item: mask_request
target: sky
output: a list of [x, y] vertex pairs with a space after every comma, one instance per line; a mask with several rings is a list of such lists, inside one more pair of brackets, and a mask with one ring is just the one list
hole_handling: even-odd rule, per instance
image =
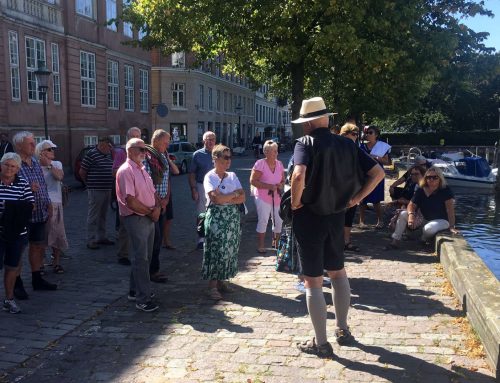
[[485, 0], [485, 8], [490, 10], [495, 14], [494, 19], [486, 16], [480, 16], [478, 15], [474, 17], [461, 20], [463, 23], [476, 32], [488, 32], [491, 34], [485, 42], [485, 46], [495, 48], [497, 52], [500, 52], [500, 0]]

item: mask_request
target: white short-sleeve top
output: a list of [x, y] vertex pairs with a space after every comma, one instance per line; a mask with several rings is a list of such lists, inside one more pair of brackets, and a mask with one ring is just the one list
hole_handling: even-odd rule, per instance
[[214, 168], [205, 175], [203, 183], [208, 207], [210, 200], [208, 193], [218, 188], [221, 194], [229, 194], [237, 190], [242, 188], [241, 184], [238, 178], [234, 172], [226, 172], [226, 176], [224, 178], [221, 183], [221, 179], [216, 173]]

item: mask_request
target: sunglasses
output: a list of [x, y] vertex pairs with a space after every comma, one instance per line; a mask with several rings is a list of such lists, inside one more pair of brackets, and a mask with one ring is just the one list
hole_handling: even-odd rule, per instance
[[53, 152], [54, 150], [54, 148], [48, 148], [43, 150], [46, 150], [44, 151]]
[[134, 149], [138, 149], [141, 153], [145, 153], [146, 152], [146, 148], [140, 147], [134, 147]]
[[233, 158], [231, 156], [225, 155], [220, 157], [223, 159], [226, 160], [230, 160]]
[[426, 176], [425, 179], [428, 180], [437, 180], [440, 178], [437, 176]]

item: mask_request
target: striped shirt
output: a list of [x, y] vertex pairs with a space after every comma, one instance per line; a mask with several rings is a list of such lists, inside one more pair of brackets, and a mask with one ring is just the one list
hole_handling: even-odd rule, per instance
[[111, 190], [114, 180], [112, 173], [113, 161], [112, 154], [110, 153], [106, 154], [99, 151], [97, 147], [90, 149], [82, 161], [81, 168], [87, 172], [87, 179], [86, 181], [87, 189], [96, 190]]
[[35, 182], [40, 186], [37, 192], [33, 192], [35, 205], [30, 222], [33, 223], [37, 223], [46, 222], [48, 219], [48, 209], [51, 202], [42, 169], [37, 160], [32, 156], [31, 162], [31, 166], [23, 160], [22, 165], [18, 175], [22, 178], [27, 181], [30, 186]]
[[[15, 200], [28, 201], [34, 203], [35, 201], [32, 191], [28, 182], [16, 175], [15, 179], [11, 184], [7, 185], [0, 181], [0, 215], [4, 213], [5, 201]], [[25, 227], [23, 231], [19, 234], [21, 235], [28, 233]], [[0, 232], [3, 228], [1, 225], [1, 219], [0, 221]]]

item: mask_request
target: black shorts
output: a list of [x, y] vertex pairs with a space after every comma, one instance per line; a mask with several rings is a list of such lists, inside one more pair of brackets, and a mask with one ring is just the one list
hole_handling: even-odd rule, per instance
[[4, 264], [8, 268], [16, 268], [19, 264], [21, 257], [28, 242], [26, 233], [23, 235], [19, 236], [16, 240], [7, 242], [3, 241], [0, 241], [0, 269], [2, 269]]
[[352, 228], [353, 223], [355, 215], [357, 209], [357, 205], [354, 205], [354, 206], [348, 209], [347, 210], [345, 214], [345, 227], [349, 227]]
[[30, 243], [37, 244], [46, 244], [47, 242], [47, 234], [46, 230], [47, 222], [40, 222], [38, 223], [30, 223], [28, 226], [28, 240]]
[[344, 230], [345, 212], [322, 216], [314, 214], [307, 207], [303, 207], [293, 212], [293, 230], [297, 243], [297, 249], [300, 259], [304, 276], [318, 277], [323, 275], [324, 270], [331, 271], [337, 271], [344, 268]]
[[165, 220], [171, 220], [174, 218], [173, 213], [173, 209], [172, 194], [169, 199], [169, 203], [166, 205], [164, 215]]

